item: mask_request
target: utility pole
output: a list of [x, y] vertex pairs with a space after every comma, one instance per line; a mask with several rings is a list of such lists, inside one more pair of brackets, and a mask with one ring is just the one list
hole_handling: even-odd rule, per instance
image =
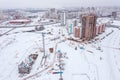
[[45, 43], [44, 39], [45, 35], [44, 34], [46, 33], [42, 33], [43, 45], [43, 53], [44, 51], [43, 56], [40, 64], [41, 66], [44, 59], [44, 64], [45, 66], [47, 55], [46, 57], [45, 48]]
[[45, 57], [45, 46], [44, 35], [46, 33], [42, 33], [43, 45], [44, 54], [43, 57]]

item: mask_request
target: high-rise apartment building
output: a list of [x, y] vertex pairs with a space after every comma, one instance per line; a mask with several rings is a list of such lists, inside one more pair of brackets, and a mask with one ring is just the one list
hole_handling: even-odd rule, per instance
[[65, 26], [66, 24], [66, 14], [67, 13], [63, 12], [61, 14], [61, 26]]
[[81, 35], [82, 39], [88, 40], [93, 39], [96, 35], [96, 22], [97, 16], [93, 14], [88, 14], [90, 15], [86, 15], [82, 16], [82, 37]]

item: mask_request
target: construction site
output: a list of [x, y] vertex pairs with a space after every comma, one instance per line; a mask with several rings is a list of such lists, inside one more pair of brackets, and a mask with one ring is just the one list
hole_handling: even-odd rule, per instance
[[[90, 13], [81, 12], [83, 13], [78, 15], [79, 18], [72, 18], [72, 16], [69, 17], [69, 15], [73, 15], [74, 16], [75, 11], [70, 13], [65, 10], [57, 11], [54, 7], [46, 12], [31, 13], [25, 12], [28, 13], [24, 16], [20, 17], [20, 14], [16, 14], [16, 10], [15, 13], [18, 17], [15, 16], [11, 19], [4, 21], [1, 20], [0, 25], [0, 66], [1, 64], [0, 70], [1, 74], [0, 75], [0, 80], [119, 80], [120, 78], [120, 62], [119, 64], [120, 56], [120, 24], [120, 20], [115, 19], [108, 17], [100, 17], [95, 13], [91, 11], [88, 12]], [[11, 15], [13, 16], [13, 12], [8, 14]], [[21, 11], [22, 16], [23, 15], [23, 11]], [[115, 15], [116, 16], [114, 12], [113, 14]]]

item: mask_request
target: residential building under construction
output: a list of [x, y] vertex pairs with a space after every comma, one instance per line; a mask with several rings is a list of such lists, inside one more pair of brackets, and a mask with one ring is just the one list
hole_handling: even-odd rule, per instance
[[84, 14], [86, 15], [82, 15], [81, 18], [82, 23], [78, 23], [78, 20], [74, 20], [71, 24], [70, 22], [69, 29], [69, 33], [72, 34], [74, 35], [72, 36], [76, 39], [79, 39], [83, 41], [88, 40], [88, 41], [92, 39], [93, 39], [100, 34], [102, 34], [104, 31], [105, 33], [106, 23], [99, 21], [99, 18], [97, 21], [97, 16], [94, 14]]
[[87, 15], [83, 15], [82, 18], [82, 34], [81, 38], [84, 40], [88, 40], [93, 39], [96, 35], [96, 22], [97, 16], [94, 14], [91, 14]]

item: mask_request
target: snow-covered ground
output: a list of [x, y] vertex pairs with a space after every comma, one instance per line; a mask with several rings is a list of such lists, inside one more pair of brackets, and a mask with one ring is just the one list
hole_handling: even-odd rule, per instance
[[115, 19], [111, 25], [120, 26], [120, 21], [116, 20]]
[[[64, 67], [63, 65], [64, 70], [62, 70], [63, 74], [62, 73], [63, 80], [119, 80], [120, 78], [120, 62], [119, 64], [120, 58], [120, 30], [116, 28], [107, 28], [105, 33], [101, 34], [95, 38], [99, 39], [97, 41], [93, 40], [93, 42], [87, 43], [89, 42], [83, 43], [79, 43], [65, 39], [69, 36], [68, 35], [65, 27], [58, 26], [58, 24], [52, 24], [54, 25], [49, 25], [45, 26], [45, 30], [41, 31], [29, 32], [26, 31], [34, 30], [34, 28], [17, 28], [13, 30], [7, 34], [2, 36], [0, 36], [0, 80], [25, 80], [23, 79], [32, 80], [59, 80], [60, 76], [59, 74], [53, 74], [53, 72], [58, 72], [60, 71], [58, 66], [59, 62], [58, 57], [57, 57], [59, 54], [58, 50], [59, 51], [65, 56], [61, 58], [63, 63], [64, 63]], [[18, 64], [19, 64], [26, 59], [28, 55], [33, 53], [35, 53], [39, 54], [38, 58], [33, 66], [30, 74], [26, 74], [22, 78], [18, 72]], [[39, 49], [43, 47], [42, 42], [42, 37], [41, 32], [43, 32], [47, 33], [51, 32], [51, 34], [45, 34], [45, 47], [46, 47], [45, 51], [48, 56], [46, 63], [46, 66], [41, 67], [40, 64], [41, 59], [43, 55], [43, 51], [41, 53]], [[48, 49], [52, 47], [54, 48], [54, 53], [50, 53]], [[10, 29], [4, 29], [0, 28], [1, 33], [5, 32]], [[63, 37], [62, 34], [66, 34]]]

